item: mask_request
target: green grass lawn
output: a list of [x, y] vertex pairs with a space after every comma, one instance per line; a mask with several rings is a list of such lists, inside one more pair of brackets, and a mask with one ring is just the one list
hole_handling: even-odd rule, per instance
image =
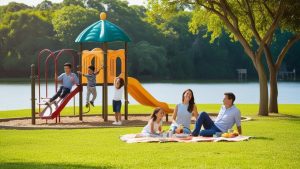
[[[2, 118], [6, 118], [27, 117], [31, 117], [31, 110], [29, 109], [26, 109], [22, 110], [18, 110], [0, 111], [0, 119]], [[247, 116], [257, 116], [258, 106], [257, 104], [237, 104], [237, 106], [241, 111], [242, 115]], [[296, 115], [300, 115], [300, 104], [281, 104], [280, 106], [279, 104], [279, 109], [283, 114]], [[152, 112], [153, 108], [145, 106], [139, 105], [129, 105], [129, 113], [136, 114], [149, 114]], [[220, 109], [221, 104], [198, 104], [197, 107], [199, 112], [204, 111], [212, 113], [218, 113]], [[74, 108], [72, 107], [67, 107], [62, 111], [61, 115], [63, 116], [74, 115]], [[95, 106], [97, 107], [92, 107], [90, 112], [87, 114], [101, 114], [102, 110], [102, 106]], [[112, 106], [109, 106], [109, 114], [113, 114], [112, 110]], [[75, 107], [75, 115], [78, 115], [78, 107]], [[124, 112], [124, 106], [122, 106], [122, 112]], [[176, 106], [171, 104], [170, 107], [174, 107]], [[83, 111], [87, 111], [86, 107]]]
[[[140, 132], [142, 127], [119, 128], [80, 129], [66, 130], [55, 130], [51, 129], [43, 130], [0, 130], [0, 168], [70, 168], [176, 168], [265, 168], [299, 168], [300, 164], [300, 105], [280, 105], [281, 114], [267, 117], [256, 116], [257, 105], [237, 105], [241, 110], [243, 115], [250, 116], [255, 120], [242, 123], [243, 131], [244, 135], [249, 135], [257, 137], [249, 141], [233, 143], [220, 142], [216, 143], [150, 143], [128, 144], [120, 141], [119, 136], [123, 134]], [[0, 118], [9, 117], [17, 117], [28, 116], [29, 110], [11, 111], [12, 115], [8, 115], [10, 111], [0, 112]], [[217, 112], [219, 109], [219, 105], [198, 105], [199, 111]], [[140, 106], [134, 106], [130, 105], [130, 112], [139, 113], [148, 113], [153, 109]], [[67, 115], [73, 113], [71, 109], [64, 112]], [[169, 126], [164, 126], [165, 130]]]

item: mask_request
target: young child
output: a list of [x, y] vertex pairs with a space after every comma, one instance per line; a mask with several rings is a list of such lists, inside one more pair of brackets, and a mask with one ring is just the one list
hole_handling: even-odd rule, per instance
[[151, 118], [148, 122], [148, 123], [143, 129], [140, 136], [153, 136], [161, 134], [163, 132], [162, 129], [162, 125], [163, 121], [164, 113], [163, 109], [159, 108], [156, 108], [153, 112], [151, 116]]
[[[72, 70], [72, 64], [68, 63], [65, 63], [64, 65], [64, 69], [65, 73], [62, 73], [56, 80], [62, 84], [59, 89], [58, 92], [46, 103], [49, 105], [53, 103], [55, 103], [55, 104], [62, 100], [65, 96], [69, 94], [74, 84], [78, 85], [79, 84], [79, 80], [76, 74], [71, 72]], [[57, 102], [56, 99], [59, 98], [59, 99]]]
[[122, 101], [121, 103], [122, 97], [124, 90], [123, 85], [124, 87], [124, 82], [123, 78], [119, 77], [116, 77], [114, 81], [114, 86], [115, 88], [113, 100], [113, 111], [115, 114], [115, 119], [116, 121], [111, 124], [116, 125], [122, 125], [121, 118], [121, 111]]
[[[88, 74], [83, 74], [79, 71], [76, 72], [81, 75], [81, 74], [85, 77], [86, 77], [88, 82], [87, 83], [87, 88], [86, 103], [86, 107], [88, 107], [90, 103], [93, 107], [94, 106], [94, 102], [97, 96], [96, 85], [96, 75], [98, 75], [100, 70], [99, 70], [95, 72], [95, 67], [92, 65], [88, 67]], [[92, 100], [90, 100], [90, 96], [92, 93]]]

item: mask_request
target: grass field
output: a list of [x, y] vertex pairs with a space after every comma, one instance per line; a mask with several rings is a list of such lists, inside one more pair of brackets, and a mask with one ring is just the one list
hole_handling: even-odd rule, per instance
[[[31, 115], [31, 110], [29, 109], [25, 109], [23, 110], [18, 110], [0, 111], [0, 119], [3, 118], [7, 118], [26, 117], [30, 117]], [[283, 104], [278, 106], [281, 111], [282, 109], [281, 114], [297, 115], [300, 115], [300, 104]], [[242, 115], [249, 116], [255, 116], [257, 115], [258, 105], [254, 104], [237, 104], [237, 106], [241, 111]], [[129, 113], [136, 114], [149, 114], [154, 110], [150, 107], [139, 105], [129, 105]], [[204, 111], [212, 113], [218, 113], [220, 109], [220, 104], [198, 104], [197, 107], [199, 112]], [[67, 107], [62, 111], [61, 115], [63, 116], [74, 115], [74, 108], [72, 107]], [[103, 111], [101, 106], [97, 106], [90, 109], [92, 110], [87, 114], [99, 114]], [[112, 110], [112, 106], [109, 106], [109, 114], [113, 114]], [[78, 115], [78, 107], [75, 107], [75, 115]], [[170, 107], [175, 107], [175, 105], [170, 105]], [[88, 111], [85, 109], [84, 107], [84, 111]], [[124, 112], [123, 108], [121, 112]], [[124, 106], [121, 107], [124, 108]]]
[[[249, 135], [257, 137], [247, 142], [227, 143], [225, 142], [215, 143], [148, 143], [130, 144], [124, 143], [119, 140], [120, 135], [128, 133], [135, 133], [141, 131], [140, 127], [123, 128], [89, 129], [59, 130], [0, 130], [0, 168], [63, 168], [139, 168], [238, 168], [299, 168], [300, 164], [300, 105], [280, 105], [281, 114], [275, 115], [273, 114], [268, 117], [261, 117], [256, 115], [257, 105], [238, 105], [244, 116], [250, 116], [255, 120], [242, 123], [243, 131], [244, 135]], [[0, 112], [0, 118], [29, 116], [30, 110], [22, 110], [20, 111], [4, 111]], [[209, 105], [198, 105], [199, 111], [216, 112], [219, 110], [219, 105], [213, 104]], [[149, 113], [152, 109], [141, 106], [137, 106], [130, 105], [130, 112], [137, 113]], [[73, 114], [72, 107], [63, 112], [64, 115]], [[169, 126], [164, 126], [165, 130]]]

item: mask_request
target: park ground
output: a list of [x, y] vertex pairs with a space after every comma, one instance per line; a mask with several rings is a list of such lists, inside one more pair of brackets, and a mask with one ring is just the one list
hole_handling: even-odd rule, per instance
[[[243, 116], [250, 116], [253, 120], [242, 123], [243, 134], [256, 137], [248, 141], [233, 143], [225, 142], [209, 143], [211, 142], [193, 143], [150, 143], [128, 144], [119, 140], [119, 136], [128, 133], [136, 133], [141, 131], [141, 127], [111, 128], [79, 129], [40, 129], [32, 130], [0, 129], [0, 169], [8, 168], [12, 169], [17, 168], [35, 168], [40, 169], [49, 168], [100, 168], [182, 168], [251, 168], [299, 168], [300, 164], [300, 104], [291, 104], [279, 105], [280, 114], [271, 114], [267, 117], [257, 116], [258, 105], [252, 104], [238, 104]], [[0, 118], [27, 117], [30, 115], [30, 110], [15, 110], [11, 111], [0, 111]], [[201, 104], [197, 106], [200, 111], [214, 112], [218, 112], [220, 105], [214, 104]], [[147, 113], [151, 112], [152, 108], [136, 105], [130, 105], [129, 108], [130, 113]], [[61, 115], [73, 115], [72, 108], [67, 108]], [[102, 111], [98, 106], [89, 113], [94, 114]], [[168, 130], [168, 125], [163, 127]]]

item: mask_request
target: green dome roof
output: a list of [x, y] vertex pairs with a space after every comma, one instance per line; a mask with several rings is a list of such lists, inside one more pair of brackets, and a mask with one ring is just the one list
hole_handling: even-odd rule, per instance
[[116, 25], [104, 19], [105, 20], [100, 20], [94, 23], [82, 31], [78, 36], [75, 41], [76, 42], [111, 42], [118, 41], [129, 42], [131, 41], [127, 34], [119, 27]]

